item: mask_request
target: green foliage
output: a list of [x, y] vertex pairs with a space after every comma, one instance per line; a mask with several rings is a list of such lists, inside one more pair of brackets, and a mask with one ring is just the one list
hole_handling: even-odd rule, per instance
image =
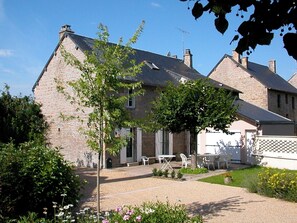
[[0, 143], [7, 143], [12, 141], [16, 144], [22, 143], [31, 140], [37, 139], [43, 142], [45, 141], [45, 136], [47, 125], [41, 113], [40, 105], [36, 104], [32, 98], [28, 96], [21, 97], [17, 97], [13, 96], [9, 93], [9, 87], [6, 85], [3, 91], [1, 91], [0, 102]]
[[168, 222], [173, 223], [194, 222], [198, 222], [196, 223], [202, 222], [202, 217], [198, 215], [193, 217], [189, 217], [187, 213], [184, 205], [175, 204], [173, 205], [168, 202], [164, 203], [158, 201], [154, 203], [152, 202], [143, 203], [141, 206], [137, 207], [125, 206], [122, 208], [118, 208], [110, 213], [105, 219], [109, 221], [101, 221], [104, 222], [116, 222], [120, 223], [129, 222], [157, 223], [161, 223]]
[[297, 172], [295, 171], [289, 171], [284, 169], [282, 170], [274, 169], [270, 168], [266, 168], [266, 169], [259, 173], [258, 176], [257, 193], [259, 193], [267, 196], [272, 197], [278, 198], [290, 201], [297, 202]]
[[74, 204], [76, 205], [79, 199], [80, 189], [82, 185], [78, 177], [74, 173], [72, 167], [68, 162], [64, 161], [63, 156], [59, 153], [58, 149], [54, 149], [32, 142], [27, 142], [17, 146], [11, 143], [9, 144], [2, 145], [0, 152], [0, 216], [5, 217], [15, 217], [27, 214], [29, 212], [35, 212], [41, 214], [44, 207], [52, 207], [52, 201], [61, 202], [61, 194], [67, 194], [65, 202]]
[[[133, 124], [125, 105], [130, 97], [134, 97], [143, 93], [141, 87], [141, 83], [136, 80], [136, 75], [141, 72], [142, 63], [137, 64], [133, 56], [135, 52], [130, 45], [135, 44], [143, 29], [143, 22], [131, 39], [124, 45], [121, 38], [117, 44], [109, 44], [109, 35], [107, 27], [100, 24], [99, 27], [98, 38], [94, 42], [93, 49], [89, 52], [85, 52], [86, 58], [82, 62], [64, 48], [62, 48], [62, 54], [67, 64], [69, 64], [81, 72], [80, 77], [76, 80], [65, 83], [62, 77], [56, 80], [58, 91], [64, 94], [66, 99], [70, 101], [82, 114], [77, 118], [84, 123], [85, 111], [88, 111], [87, 116], [87, 128], [83, 128], [82, 131], [87, 137], [88, 146], [95, 151], [102, 152], [104, 145], [108, 145], [108, 151], [112, 154], [117, 153], [123, 146], [126, 142], [126, 136], [118, 136], [114, 134], [117, 128], [127, 127], [131, 127]], [[127, 93], [129, 89], [133, 89], [133, 93], [129, 97]], [[71, 91], [68, 91], [70, 85]]]
[[188, 168], [181, 168], [179, 171], [183, 174], [200, 174], [207, 173], [208, 171], [208, 169], [206, 168], [194, 168], [196, 169]]
[[152, 172], [153, 174], [153, 176], [157, 176], [158, 174], [158, 169], [157, 168], [153, 168]]
[[172, 170], [171, 174], [171, 178], [174, 179], [176, 177], [176, 173], [175, 170]]
[[169, 170], [167, 168], [166, 171], [165, 169], [163, 173], [164, 177], [166, 177], [167, 178], [169, 174]]
[[160, 168], [157, 173], [157, 176], [163, 176], [163, 172]]
[[164, 129], [174, 133], [178, 133], [187, 130], [198, 133], [208, 127], [211, 127], [217, 130], [221, 130], [224, 132], [228, 132], [227, 128], [235, 119], [237, 107], [233, 105], [235, 98], [232, 94], [221, 88], [219, 89], [215, 88], [208, 80], [199, 79], [194, 81], [189, 81], [183, 84], [176, 86], [171, 83], [169, 83], [165, 89], [161, 92], [159, 97], [153, 102], [152, 115], [152, 120], [155, 124], [159, 125], [157, 129], [164, 128]]
[[53, 219], [43, 218], [38, 218], [34, 213], [30, 213], [28, 216], [24, 217], [17, 221], [19, 223], [29, 223], [33, 222], [40, 223], [51, 223], [53, 222], [58, 223], [67, 222], [88, 223], [111, 223], [115, 222], [120, 223], [140, 222], [145, 223], [162, 223], [166, 222], [175, 223], [203, 223], [202, 215], [195, 215], [190, 217], [186, 210], [185, 205], [179, 204], [171, 204], [168, 202], [164, 203], [159, 201], [156, 202], [145, 202], [138, 206], [128, 206], [118, 207], [114, 210], [105, 213], [98, 218], [97, 214], [91, 209], [87, 208], [81, 210], [74, 215], [69, 205], [64, 206], [62, 205], [56, 207], [57, 211]]
[[[250, 11], [249, 18], [244, 20], [238, 28], [237, 30], [238, 34], [235, 35], [231, 43], [238, 40], [238, 44], [236, 50], [239, 53], [247, 52], [248, 55], [255, 49], [257, 45], [269, 45], [274, 37], [274, 31], [280, 30], [280, 36], [283, 36], [284, 46], [287, 50], [288, 54], [297, 60], [297, 51], [293, 44], [297, 42], [297, 35], [296, 30], [297, 24], [296, 19], [297, 13], [295, 0], [277, 1], [254, 1], [250, 0], [238, 1], [218, 1], [208, 0], [204, 5], [199, 0], [192, 6], [192, 14], [196, 20], [197, 19], [202, 16], [204, 12], [214, 13], [215, 17], [215, 27], [220, 33], [224, 34], [227, 29], [229, 24], [226, 15], [232, 12], [236, 12], [236, 16], [244, 18], [243, 13]], [[186, 2], [191, 0], [179, 0]]]
[[178, 179], [181, 179], [183, 177], [183, 173], [180, 171], [178, 171], [177, 176]]

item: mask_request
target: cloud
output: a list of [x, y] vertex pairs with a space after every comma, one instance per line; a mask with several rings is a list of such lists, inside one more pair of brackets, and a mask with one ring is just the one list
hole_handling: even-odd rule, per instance
[[151, 6], [159, 8], [162, 6], [160, 4], [155, 2], [151, 2]]
[[0, 57], [9, 57], [13, 55], [13, 50], [7, 49], [0, 49]]

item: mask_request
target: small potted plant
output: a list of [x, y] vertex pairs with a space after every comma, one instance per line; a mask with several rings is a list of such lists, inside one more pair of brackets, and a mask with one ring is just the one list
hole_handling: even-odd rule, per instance
[[224, 178], [224, 183], [227, 184], [231, 183], [233, 179], [232, 180], [232, 176], [230, 172], [227, 172], [223, 174]]

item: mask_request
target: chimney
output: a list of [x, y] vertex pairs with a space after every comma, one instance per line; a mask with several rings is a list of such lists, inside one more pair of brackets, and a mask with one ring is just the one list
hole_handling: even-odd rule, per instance
[[248, 57], [243, 57], [241, 61], [242, 66], [247, 69], [248, 69]]
[[269, 63], [269, 70], [275, 73], [276, 73], [276, 61], [274, 60], [270, 60]]
[[192, 55], [190, 51], [190, 49], [186, 49], [185, 51], [184, 58], [184, 65], [185, 63], [188, 67], [193, 68], [192, 59]]
[[234, 50], [233, 51], [233, 59], [238, 63], [240, 63], [240, 54], [238, 53]]
[[69, 33], [73, 33], [75, 32], [71, 30], [71, 26], [66, 24], [62, 26], [59, 32], [59, 37], [60, 41], [62, 37], [63, 37], [64, 33], [68, 32]]

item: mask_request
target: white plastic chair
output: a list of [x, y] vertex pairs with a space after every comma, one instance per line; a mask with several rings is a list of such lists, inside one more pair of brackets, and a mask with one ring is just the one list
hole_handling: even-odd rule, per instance
[[158, 156], [158, 159], [159, 163], [165, 162], [164, 161], [164, 157]]
[[221, 156], [220, 154], [218, 161], [217, 159], [218, 168], [220, 168], [220, 163], [223, 163], [226, 167], [228, 170], [229, 166], [230, 162], [231, 164], [231, 160], [232, 156], [230, 155], [226, 155], [222, 154]]
[[213, 170], [215, 170], [215, 156], [205, 156], [204, 159], [204, 164], [207, 165], [208, 169], [210, 169], [210, 165], [214, 166], [213, 167]]
[[183, 167], [187, 168], [188, 164], [191, 164], [191, 160], [190, 160], [182, 153], [181, 152], [180, 156], [182, 160], [182, 167]]
[[146, 156], [141, 156], [141, 158], [143, 165], [147, 165], [145, 164], [149, 165], [149, 158]]

